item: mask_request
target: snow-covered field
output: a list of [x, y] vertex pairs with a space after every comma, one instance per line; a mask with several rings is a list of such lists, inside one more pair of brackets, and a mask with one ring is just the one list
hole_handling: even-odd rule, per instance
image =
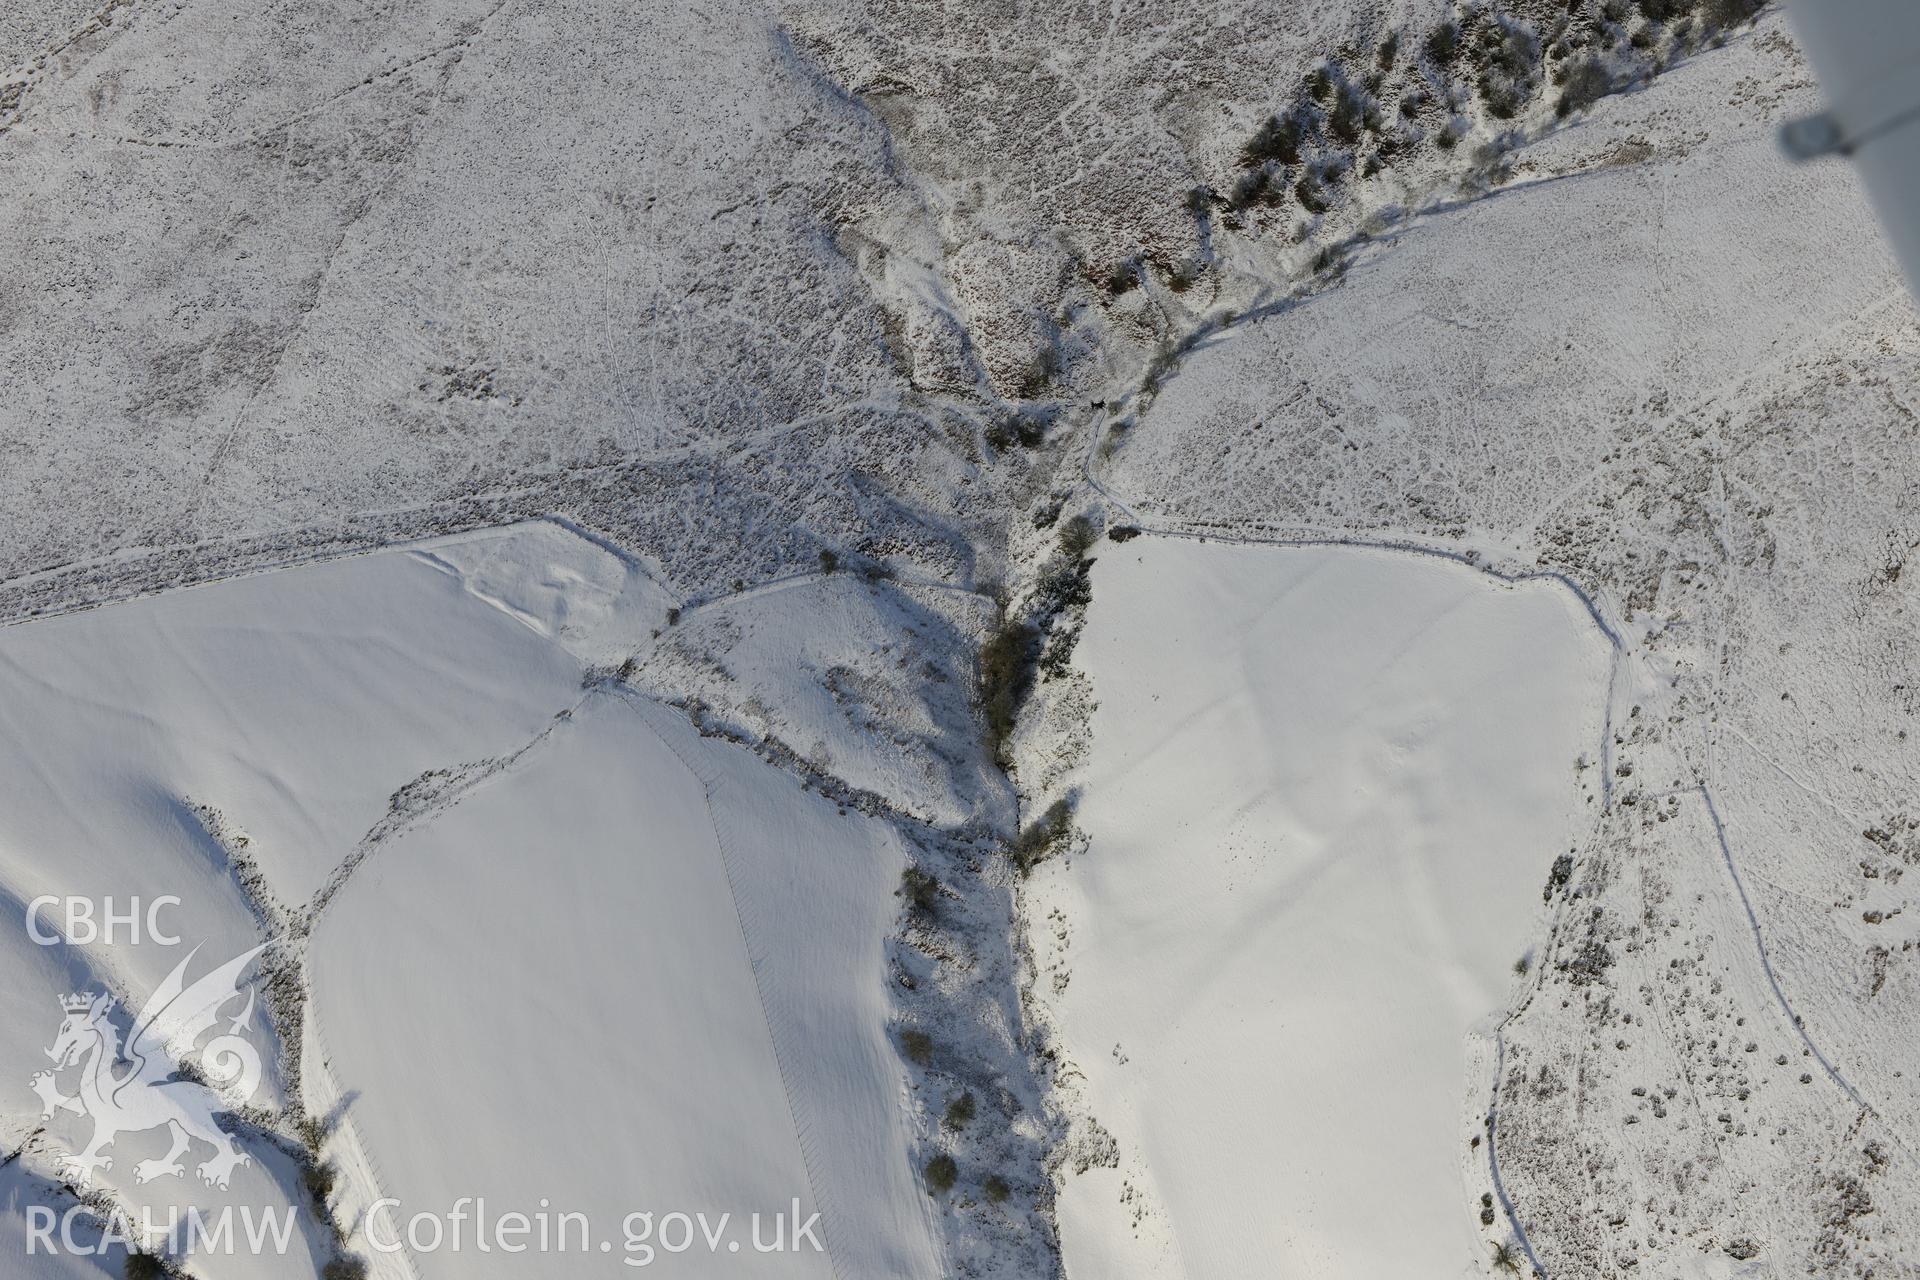
[[[0, 818], [8, 914], [35, 897], [181, 899], [158, 919], [180, 941], [35, 947], [20, 927], [6, 930], [9, 1014], [0, 1079], [9, 1152], [26, 1143], [20, 1169], [53, 1181], [85, 1118], [64, 1118], [43, 1134], [29, 1076], [43, 1067], [65, 993], [106, 986], [134, 1010], [192, 945], [204, 949], [192, 976], [273, 937], [293, 985], [271, 999], [281, 1038], [253, 1022], [268, 1072], [242, 1143], [254, 1160], [227, 1190], [163, 1177], [136, 1187], [135, 1162], [165, 1147], [163, 1133], [123, 1134], [101, 1184], [117, 1203], [269, 1204], [304, 1205], [293, 1137], [302, 1112], [337, 1124], [318, 1152], [339, 1171], [330, 1206], [355, 1250], [385, 1275], [621, 1274], [646, 1253], [689, 1274], [737, 1274], [743, 1250], [764, 1274], [926, 1275], [939, 1269], [927, 1200], [914, 1177], [903, 1066], [887, 1042], [884, 948], [904, 853], [887, 824], [836, 805], [742, 747], [699, 735], [684, 716], [625, 686], [586, 658], [636, 653], [665, 619], [659, 590], [627, 561], [554, 524], [540, 524], [207, 585], [0, 632], [9, 777], [38, 779]], [[583, 1213], [612, 1256], [547, 1258], [467, 1248], [382, 1253], [418, 1213], [457, 1213], [463, 1196], [504, 1213]], [[195, 1256], [195, 1275], [284, 1275], [288, 1258]], [[682, 1255], [673, 1212], [732, 1218], [718, 1244]], [[762, 1258], [779, 1216], [790, 1248]], [[650, 1236], [628, 1213], [651, 1213], [664, 1233]], [[365, 1210], [383, 1196], [400, 1203], [370, 1220]]]
[[1612, 648], [1571, 590], [1549, 580], [1510, 585], [1446, 560], [1347, 548], [1237, 547], [1147, 536], [1101, 555], [1081, 655], [1099, 703], [1079, 816], [1089, 847], [1036, 873], [1029, 904], [1050, 1005], [1092, 1113], [1119, 1143], [1120, 1163], [1071, 1178], [1062, 1193], [1061, 1238], [1070, 1275], [1343, 1278], [1476, 1274], [1484, 1255], [1469, 1206], [1489, 1186], [1484, 1148], [1470, 1148], [1492, 1067], [1488, 1041], [1543, 914], [1541, 889], [1556, 858], [1576, 845], [1597, 811], [1595, 772]]
[[[441, 819], [394, 842], [339, 895], [313, 938], [314, 1023], [334, 1097], [349, 1097], [348, 1125], [398, 1225], [417, 1209], [443, 1213], [463, 1195], [532, 1214], [547, 1203], [586, 1214], [613, 1255], [542, 1259], [445, 1251], [413, 1260], [419, 1276], [619, 1275], [632, 1266], [622, 1233], [629, 1213], [733, 1215], [727, 1244], [673, 1258], [651, 1237], [662, 1270], [689, 1275], [743, 1274], [729, 1246], [750, 1252], [754, 1275], [925, 1275], [938, 1271], [925, 1206], [905, 1147], [898, 1062], [886, 1042], [881, 952], [902, 857], [881, 826], [802, 791], [736, 746], [709, 747], [680, 717], [608, 692], [592, 696], [534, 750]], [[751, 1257], [750, 1215], [759, 1214], [763, 1242], [797, 1202], [801, 1222], [820, 1211], [824, 1250]]]

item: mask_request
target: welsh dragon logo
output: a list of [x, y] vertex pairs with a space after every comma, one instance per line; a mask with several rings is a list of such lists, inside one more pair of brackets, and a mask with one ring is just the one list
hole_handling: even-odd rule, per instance
[[[199, 1079], [179, 1074], [182, 1058], [193, 1054], [198, 1040], [219, 1021], [221, 1008], [242, 994], [237, 977], [264, 947], [257, 947], [186, 986], [183, 977], [198, 948], [173, 970], [149, 999], [134, 1022], [123, 1053], [119, 1031], [110, 1019], [114, 1004], [111, 993], [62, 997], [64, 1020], [53, 1045], [46, 1052], [56, 1069], [36, 1073], [29, 1082], [42, 1101], [44, 1119], [64, 1110], [93, 1118], [94, 1131], [83, 1152], [67, 1154], [61, 1161], [62, 1172], [80, 1186], [92, 1181], [96, 1170], [111, 1170], [114, 1157], [102, 1153], [120, 1135], [167, 1127], [173, 1142], [165, 1157], [137, 1162], [134, 1171], [137, 1182], [184, 1174], [181, 1160], [196, 1140], [213, 1148], [215, 1153], [197, 1168], [200, 1179], [211, 1186], [226, 1190], [234, 1168], [252, 1162], [216, 1124], [214, 1114], [250, 1097], [261, 1082], [262, 1068], [258, 1050], [239, 1034], [253, 1012], [253, 992], [246, 990], [246, 1006], [228, 1022], [228, 1028], [199, 1049]], [[55, 1074], [79, 1066], [78, 1095], [61, 1093]]]

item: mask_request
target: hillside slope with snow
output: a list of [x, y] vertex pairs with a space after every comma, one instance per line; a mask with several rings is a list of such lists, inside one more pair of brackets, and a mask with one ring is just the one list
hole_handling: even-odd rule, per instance
[[[1915, 805], [1920, 327], [1848, 168], [1786, 165], [1773, 132], [1820, 97], [1783, 21], [1756, 0], [1239, 0], [1187, 11], [864, 0], [729, 0], [670, 10], [583, 0], [438, 0], [402, 9], [29, 0], [0, 18], [0, 909], [178, 896], [166, 917], [210, 965], [266, 942], [244, 1027], [264, 1062], [251, 1104], [218, 1094], [246, 1163], [227, 1190], [299, 1220], [289, 1259], [195, 1256], [187, 1275], [509, 1273], [511, 1258], [370, 1247], [376, 1199], [574, 1200], [583, 1211], [817, 1209], [831, 1250], [764, 1260], [806, 1274], [976, 1277], [1532, 1268], [1550, 1277], [1920, 1276]], [[123, 1037], [181, 953], [71, 928], [52, 944], [0, 930], [0, 1145], [10, 1249], [36, 1206], [101, 1218], [174, 1192], [155, 1131], [83, 1176], [85, 1123], [40, 1077], [56, 1035]], [[1383, 1166], [1410, 1207], [1396, 1235], [1354, 1188]], [[112, 1251], [30, 1262], [60, 1275], [123, 1269]]]
[[[105, 1179], [74, 1178], [60, 1154], [86, 1135], [85, 1117], [44, 1122], [30, 1084], [67, 992], [106, 989], [132, 1014], [191, 946], [205, 968], [266, 942], [255, 1036], [271, 1070], [262, 1095], [230, 1095], [252, 1165], [232, 1187], [200, 1188], [195, 1205], [304, 1206], [301, 1167], [330, 1166], [339, 1180], [321, 1206], [380, 1275], [470, 1274], [485, 1260], [428, 1249], [383, 1253], [414, 1213], [447, 1214], [463, 1196], [527, 1215], [546, 1204], [590, 1218], [611, 1275], [633, 1266], [628, 1213], [731, 1212], [740, 1246], [755, 1213], [792, 1231], [817, 1212], [819, 1245], [769, 1256], [784, 1274], [929, 1274], [941, 1266], [927, 1200], [913, 1174], [916, 1124], [900, 1059], [890, 1045], [884, 950], [905, 853], [888, 824], [837, 805], [742, 746], [712, 738], [587, 660], [645, 648], [665, 618], [659, 588], [621, 559], [577, 535], [544, 523], [219, 583], [7, 629], [0, 637], [12, 748], [35, 747], [8, 772], [43, 784], [6, 814], [6, 900], [178, 898], [163, 918], [174, 939], [81, 938], [49, 950], [7, 930], [10, 1023], [3, 1043], [6, 1142], [28, 1172], [130, 1210], [181, 1188], [136, 1174], [165, 1135], [123, 1133]], [[195, 1275], [286, 1274], [297, 1258], [195, 1252], [183, 1259]], [[315, 1267], [334, 1251], [313, 1217]], [[400, 1202], [391, 1219], [367, 1212], [384, 1195]], [[527, 1260], [503, 1253], [490, 1260], [511, 1274]], [[704, 1264], [731, 1275], [726, 1245]]]
[[1840, 166], [1787, 167], [1767, 126], [1815, 102], [1797, 54], [1775, 22], [1515, 153], [1512, 184], [1485, 198], [1429, 212], [1353, 248], [1349, 263], [1309, 296], [1225, 327], [1183, 357], [1116, 445], [1091, 454], [1091, 472], [1125, 520], [1281, 541], [1331, 536], [1436, 548], [1509, 573], [1551, 569], [1578, 581], [1625, 640], [1606, 821], [1580, 847], [1533, 986], [1515, 1005], [1498, 1101], [1506, 1181], [1521, 1225], [1549, 1275], [1616, 1275], [1650, 1265], [1677, 1274], [1909, 1274], [1915, 1265], [1914, 1110], [1906, 1063], [1919, 1021], [1901, 876], [1911, 863], [1907, 587], [1916, 439], [1907, 393], [1915, 334], [1912, 307], [1855, 184]]

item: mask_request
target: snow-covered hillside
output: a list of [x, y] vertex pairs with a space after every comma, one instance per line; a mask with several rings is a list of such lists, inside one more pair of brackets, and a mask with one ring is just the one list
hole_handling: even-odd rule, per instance
[[1802, 62], [1774, 21], [1514, 153], [1510, 186], [1412, 219], [1352, 248], [1348, 262], [1309, 295], [1219, 328], [1138, 401], [1139, 422], [1090, 455], [1090, 474], [1124, 521], [1274, 539], [1348, 537], [1437, 548], [1507, 572], [1566, 572], [1625, 640], [1606, 821], [1576, 852], [1569, 895], [1542, 947], [1539, 983], [1514, 1005], [1500, 1102], [1504, 1178], [1539, 1265], [1551, 1275], [1780, 1273], [1911, 1274], [1916, 1262], [1914, 1095], [1906, 1080], [1917, 1007], [1899, 882], [1911, 856], [1904, 793], [1912, 776], [1903, 565], [1911, 550], [1913, 307], [1845, 169], [1787, 167], [1768, 126], [1815, 101]]
[[9, 456], [0, 481], [9, 616], [262, 562], [564, 511], [655, 557], [686, 593], [812, 565], [819, 547], [858, 550], [962, 579], [983, 519], [978, 426], [914, 396], [889, 356], [889, 315], [867, 288], [844, 228], [858, 217], [911, 221], [915, 205], [888, 166], [883, 133], [809, 74], [766, 14], [735, 1], [691, 9], [437, 1], [393, 11], [285, 10], [214, 1], [38, 14], [0, 66], [0, 161], [8, 211], [0, 220], [0, 410]]
[[[376, 1248], [382, 1197], [580, 1211], [617, 1247], [619, 1210], [820, 1213], [826, 1249], [742, 1259], [724, 1241], [657, 1258], [691, 1272], [931, 1277], [1525, 1272], [1561, 1278], [1920, 1275], [1920, 940], [1904, 877], [1920, 859], [1912, 554], [1920, 547], [1914, 310], [1845, 164], [1788, 167], [1773, 133], [1821, 97], [1783, 21], [1757, 0], [1242, 0], [1186, 9], [816, 0], [631, 7], [594, 0], [435, 0], [399, 8], [242, 5], [232, 0], [25, 0], [0, 19], [0, 911], [65, 935], [0, 930], [0, 1251], [25, 1252], [38, 1210], [79, 1207], [84, 1241], [118, 1208], [243, 1200], [297, 1220], [286, 1253], [174, 1256], [188, 1276], [556, 1274], [544, 1254]], [[144, 1003], [260, 945], [250, 997], [141, 1021]], [[161, 1125], [124, 1098], [179, 1099], [202, 1137], [176, 1183]], [[152, 1274], [152, 1261], [28, 1253], [27, 1275]], [[186, 945], [99, 933], [137, 898]], [[225, 1131], [251, 1161], [194, 1177]], [[238, 1035], [248, 1054], [176, 1051]]]
[[[739, 745], [708, 737], [589, 658], [637, 653], [666, 619], [659, 588], [625, 561], [573, 533], [545, 524], [234, 580], [17, 627], [0, 636], [11, 751], [10, 777], [41, 780], [5, 813], [6, 900], [178, 898], [163, 916], [169, 939], [45, 948], [8, 929], [7, 1143], [24, 1171], [136, 1205], [181, 1187], [135, 1176], [165, 1135], [125, 1132], [92, 1188], [60, 1162], [87, 1131], [82, 1118], [44, 1121], [33, 1089], [65, 993], [106, 987], [134, 1013], [191, 946], [205, 968], [267, 941], [257, 1039], [271, 1068], [242, 1131], [252, 1164], [230, 1188], [199, 1188], [198, 1206], [290, 1204], [306, 1216], [302, 1167], [329, 1166], [338, 1180], [306, 1219], [322, 1261], [329, 1220], [381, 1275], [471, 1274], [489, 1260], [427, 1249], [406, 1257], [379, 1250], [412, 1217], [488, 1196], [499, 1212], [584, 1213], [617, 1254], [574, 1261], [625, 1271], [627, 1213], [732, 1212], [741, 1246], [752, 1214], [819, 1216], [818, 1247], [772, 1255], [782, 1274], [930, 1275], [941, 1248], [914, 1171], [915, 1126], [900, 1060], [889, 1043], [884, 946], [906, 853], [887, 824], [827, 799]], [[291, 1258], [189, 1256], [195, 1275], [284, 1274]], [[702, 1265], [732, 1275], [726, 1243]]]

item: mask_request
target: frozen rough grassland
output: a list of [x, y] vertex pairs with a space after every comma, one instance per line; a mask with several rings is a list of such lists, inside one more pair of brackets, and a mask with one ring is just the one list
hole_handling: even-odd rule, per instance
[[655, 556], [682, 592], [713, 590], [811, 563], [822, 544], [898, 558], [952, 579], [969, 577], [985, 482], [977, 425], [911, 395], [889, 358], [885, 323], [840, 232], [856, 216], [912, 223], [877, 129], [808, 74], [764, 13], [738, 2], [685, 10], [594, 3], [494, 4], [449, 0], [382, 13], [303, 9], [270, 13], [229, 0], [111, 5], [98, 14], [45, 14], [39, 33], [0, 64], [0, 262], [0, 421], [9, 453], [0, 481], [10, 614], [206, 576], [219, 568], [564, 510]]

